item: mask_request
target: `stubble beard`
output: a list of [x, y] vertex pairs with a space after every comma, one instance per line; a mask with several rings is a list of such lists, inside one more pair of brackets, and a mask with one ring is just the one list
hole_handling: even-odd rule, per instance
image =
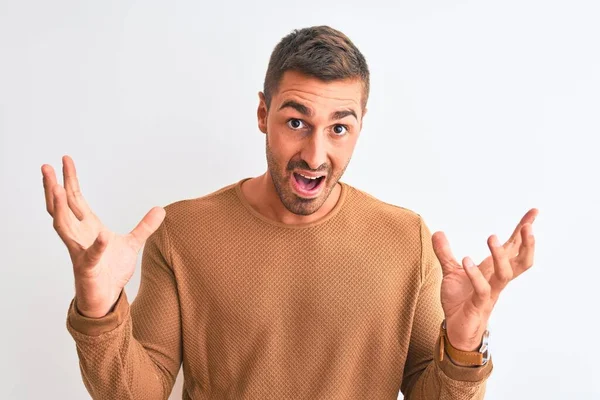
[[[314, 199], [306, 199], [299, 197], [291, 190], [289, 179], [291, 179], [289, 173], [292, 171], [288, 168], [284, 169], [275, 157], [269, 146], [268, 135], [266, 136], [266, 152], [268, 168], [276, 191], [284, 207], [291, 212], [297, 215], [307, 216], [312, 214], [319, 210], [329, 196], [331, 192], [343, 174], [349, 162], [337, 176], [333, 176], [331, 170], [329, 170], [326, 179], [325, 186], [320, 196]], [[289, 172], [286, 175], [283, 171]]]

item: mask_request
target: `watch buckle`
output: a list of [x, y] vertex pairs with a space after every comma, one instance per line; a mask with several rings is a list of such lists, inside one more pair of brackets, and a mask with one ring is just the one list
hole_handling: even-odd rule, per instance
[[483, 357], [482, 360], [482, 365], [485, 365], [489, 360], [489, 346], [488, 348], [489, 340], [489, 332], [490, 331], [486, 330], [483, 335], [482, 344], [479, 350], [479, 353], [481, 353]]

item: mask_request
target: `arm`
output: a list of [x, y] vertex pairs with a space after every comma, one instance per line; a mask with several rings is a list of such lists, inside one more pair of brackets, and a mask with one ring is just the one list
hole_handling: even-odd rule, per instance
[[75, 341], [80, 362], [80, 369], [85, 386], [93, 399], [165, 399], [169, 396], [181, 363], [181, 332], [179, 302], [174, 275], [171, 266], [167, 227], [167, 218], [148, 239], [143, 250], [140, 288], [137, 296], [130, 306], [123, 289], [114, 309], [102, 318], [88, 318], [78, 312], [75, 298], [71, 303], [68, 313], [67, 328]]
[[421, 219], [421, 288], [414, 316], [411, 338], [401, 388], [406, 400], [428, 400], [439, 399], [476, 400], [483, 399], [485, 392], [485, 383], [493, 368], [492, 359], [484, 367], [464, 367], [453, 364], [447, 354], [441, 362], [437, 356], [439, 349], [439, 333], [440, 325], [444, 317], [441, 301], [440, 291], [442, 279], [442, 270], [439, 262], [433, 250], [430, 231]]

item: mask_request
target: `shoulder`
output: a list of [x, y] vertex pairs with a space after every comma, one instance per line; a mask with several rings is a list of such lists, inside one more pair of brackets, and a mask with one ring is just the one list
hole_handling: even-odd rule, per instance
[[413, 210], [402, 206], [393, 204], [383, 201], [364, 191], [347, 184], [348, 194], [349, 206], [366, 221], [370, 221], [369, 225], [373, 225], [380, 228], [389, 228], [406, 233], [413, 233], [419, 235], [421, 230], [422, 218], [420, 214]]
[[348, 218], [352, 218], [353, 234], [363, 237], [365, 243], [370, 243], [376, 248], [378, 253], [390, 255], [392, 254], [405, 265], [410, 265], [414, 266], [413, 273], [421, 275], [421, 270], [424, 240], [427, 234], [426, 227], [420, 214], [409, 208], [383, 201], [362, 190], [349, 186], [348, 190], [347, 209]]
[[196, 226], [200, 223], [204, 225], [230, 215], [231, 211], [238, 205], [236, 190], [236, 183], [232, 183], [219, 189], [205, 195], [199, 197], [179, 200], [169, 204], [164, 207], [166, 214], [165, 220], [170, 230], [192, 226]]

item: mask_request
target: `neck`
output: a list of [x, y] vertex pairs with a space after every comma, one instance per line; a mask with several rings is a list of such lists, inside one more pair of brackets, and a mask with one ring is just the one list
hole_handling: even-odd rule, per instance
[[338, 182], [323, 204], [317, 211], [310, 215], [298, 215], [291, 212], [285, 207], [281, 201], [273, 183], [270, 173], [268, 171], [257, 177], [247, 180], [242, 184], [241, 189], [244, 196], [248, 202], [254, 209], [265, 217], [284, 224], [292, 225], [310, 223], [323, 217], [329, 213], [335, 206], [340, 196], [341, 190], [341, 186]]

